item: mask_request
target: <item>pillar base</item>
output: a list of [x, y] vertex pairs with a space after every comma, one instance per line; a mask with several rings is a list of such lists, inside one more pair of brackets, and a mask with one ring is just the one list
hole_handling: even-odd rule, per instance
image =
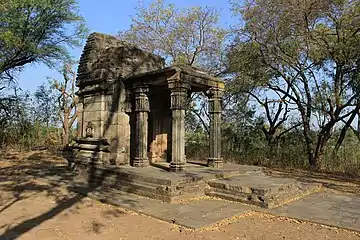
[[147, 167], [151, 164], [149, 164], [149, 159], [147, 158], [134, 158], [133, 163], [133, 167]]
[[185, 167], [185, 164], [178, 164], [170, 163], [170, 171], [173, 172], [180, 172], [184, 171]]
[[208, 161], [207, 165], [209, 166], [207, 167], [218, 168], [222, 168], [223, 166], [223, 159], [221, 158], [209, 158]]

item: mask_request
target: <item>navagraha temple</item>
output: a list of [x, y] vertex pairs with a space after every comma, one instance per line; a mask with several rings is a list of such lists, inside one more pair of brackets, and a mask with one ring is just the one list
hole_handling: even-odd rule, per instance
[[[295, 197], [311, 192], [319, 187], [312, 184], [304, 184], [293, 179], [277, 178], [267, 175], [262, 167], [225, 163], [221, 156], [221, 104], [224, 88], [222, 80], [208, 75], [204, 72], [194, 67], [178, 65], [164, 68], [165, 61], [160, 57], [144, 51], [109, 35], [94, 33], [89, 36], [80, 61], [77, 80], [79, 102], [78, 107], [78, 137], [75, 144], [71, 145], [67, 159], [81, 180], [91, 187], [113, 192], [112, 197], [116, 198], [116, 191], [139, 195], [167, 202], [174, 202], [185, 199], [206, 195], [245, 203], [267, 208], [275, 207]], [[192, 92], [202, 92], [207, 96], [210, 120], [210, 142], [207, 163], [197, 164], [188, 162], [185, 153], [185, 112], [188, 107], [190, 96]]]

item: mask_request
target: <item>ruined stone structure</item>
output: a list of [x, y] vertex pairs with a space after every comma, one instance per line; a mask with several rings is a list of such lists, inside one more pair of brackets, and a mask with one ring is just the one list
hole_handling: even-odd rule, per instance
[[170, 170], [178, 172], [184, 169], [186, 164], [185, 151], [185, 125], [184, 121], [189, 97], [192, 92], [204, 92], [209, 98], [209, 113], [211, 117], [210, 128], [210, 140], [208, 166], [217, 168], [222, 167], [220, 123], [221, 113], [221, 101], [224, 85], [221, 80], [207, 75], [199, 70], [188, 66], [175, 66], [164, 68], [164, 60], [158, 56], [148, 53], [108, 35], [93, 33], [89, 37], [80, 60], [77, 82], [79, 99], [78, 138], [72, 147], [74, 155], [72, 159], [76, 162], [88, 163], [90, 162], [105, 165], [124, 165], [129, 164], [134, 167], [144, 167], [154, 163], [164, 161], [169, 162]]
[[[183, 66], [174, 66], [165, 68], [163, 59], [120, 41], [113, 37], [93, 32], [89, 37], [80, 62], [77, 81], [79, 101], [78, 138], [75, 144], [71, 146], [68, 160], [75, 169], [74, 189], [107, 202], [116, 204], [124, 192], [136, 194], [167, 202], [172, 202], [206, 195], [268, 208], [277, 206], [316, 190], [319, 186], [312, 184], [304, 184], [292, 179], [284, 179], [268, 176], [261, 167], [224, 164], [221, 155], [221, 136], [220, 132], [221, 116], [221, 101], [224, 85], [219, 79], [211, 77], [195, 68]], [[185, 155], [185, 114], [190, 93], [199, 91], [203, 92], [208, 96], [210, 121], [210, 141], [208, 163], [206, 167], [187, 163]], [[150, 165], [158, 167], [146, 167]]]

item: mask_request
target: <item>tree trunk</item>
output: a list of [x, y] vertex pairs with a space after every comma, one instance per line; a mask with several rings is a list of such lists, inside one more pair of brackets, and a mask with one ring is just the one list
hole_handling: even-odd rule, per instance
[[315, 153], [314, 157], [315, 167], [318, 168], [322, 162], [322, 159], [324, 152], [326, 144], [330, 138], [331, 136], [331, 131], [334, 126], [336, 122], [335, 120], [328, 122], [321, 130], [318, 135]]
[[63, 129], [63, 133], [62, 138], [63, 145], [64, 147], [68, 146], [69, 142], [69, 113], [66, 111], [64, 111]]
[[320, 131], [317, 142], [315, 153], [313, 159], [314, 164], [312, 167], [316, 169], [318, 169], [323, 161], [322, 160], [323, 157], [326, 144], [328, 141], [330, 137], [330, 131], [328, 131], [324, 132]]
[[313, 140], [311, 136], [310, 121], [310, 119], [308, 119], [303, 108], [300, 108], [301, 118], [302, 116], [303, 133], [305, 140], [306, 147], [307, 151], [308, 160], [309, 164], [312, 169], [316, 169], [317, 165], [316, 159], [314, 157], [314, 151]]
[[[343, 142], [345, 138], [347, 132], [350, 127], [356, 116], [357, 115], [359, 115], [359, 106], [357, 106], [357, 107], [346, 122], [344, 127], [342, 129], [340, 135], [334, 148], [332, 154], [334, 159], [337, 156], [339, 149]], [[359, 118], [358, 120], [358, 132], [359, 130]], [[358, 138], [358, 133], [357, 136]]]

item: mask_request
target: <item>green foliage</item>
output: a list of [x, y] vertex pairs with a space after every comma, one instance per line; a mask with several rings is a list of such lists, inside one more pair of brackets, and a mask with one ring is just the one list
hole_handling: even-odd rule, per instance
[[46, 125], [48, 127], [51, 125], [56, 125], [56, 124], [59, 120], [59, 107], [57, 104], [57, 97], [55, 91], [55, 89], [50, 86], [49, 85], [44, 83], [38, 87], [34, 94], [35, 99], [36, 103], [36, 113], [35, 117], [36, 121]]
[[174, 4], [165, 5], [163, 0], [154, 0], [148, 7], [138, 7], [136, 16], [132, 20], [131, 26], [129, 30], [120, 32], [119, 37], [124, 40], [133, 43], [142, 48], [148, 51], [159, 55], [165, 58], [168, 64], [187, 64], [202, 68], [210, 73], [218, 74], [224, 70], [224, 42], [226, 34], [225, 30], [219, 27], [219, 13], [216, 9], [208, 7], [197, 7], [181, 9], [177, 8]]
[[61, 144], [59, 129], [56, 121], [57, 113], [52, 111], [52, 106], [46, 106], [47, 100], [54, 101], [51, 96], [39, 96], [40, 90], [44, 90], [45, 85], [41, 85], [33, 96], [27, 92], [24, 92], [15, 88], [13, 93], [3, 94], [0, 97], [0, 148], [12, 148], [29, 149], [33, 147], [42, 147], [55, 148]]
[[62, 61], [70, 58], [67, 48], [79, 46], [87, 31], [84, 25], [84, 19], [79, 15], [77, 1], [75, 0], [0, 0], [0, 81], [13, 79], [15, 73], [21, 71], [23, 66], [30, 63], [42, 62], [52, 67], [58, 60]]
[[[231, 84], [235, 92], [247, 92], [260, 103], [268, 102], [268, 94], [265, 100], [258, 96], [259, 90], [271, 91], [278, 96], [275, 100], [285, 104], [288, 111], [292, 111], [292, 115], [298, 115], [302, 125], [309, 162], [313, 167], [320, 166], [326, 145], [329, 140], [336, 125], [343, 121], [352, 121], [360, 108], [358, 85], [358, 79], [360, 51], [359, 45], [360, 41], [360, 2], [348, 0], [339, 1], [333, 0], [306, 0], [301, 2], [281, 0], [261, 0], [240, 2], [232, 1], [234, 13], [242, 16], [234, 42], [229, 54], [229, 65], [236, 78]], [[341, 145], [344, 139], [341, 133], [336, 145]], [[352, 124], [349, 122], [344, 125], [344, 132]], [[265, 107], [269, 123], [271, 117]], [[314, 137], [312, 133], [316, 131], [318, 134]], [[318, 120], [314, 125], [313, 118]], [[269, 105], [262, 104], [262, 108]], [[336, 154], [337, 146], [333, 154]]]
[[186, 144], [186, 153], [187, 159], [192, 160], [200, 160], [205, 161], [207, 160], [209, 145], [209, 137], [207, 133], [203, 130], [199, 128], [195, 131], [189, 132], [187, 132], [185, 136]]

